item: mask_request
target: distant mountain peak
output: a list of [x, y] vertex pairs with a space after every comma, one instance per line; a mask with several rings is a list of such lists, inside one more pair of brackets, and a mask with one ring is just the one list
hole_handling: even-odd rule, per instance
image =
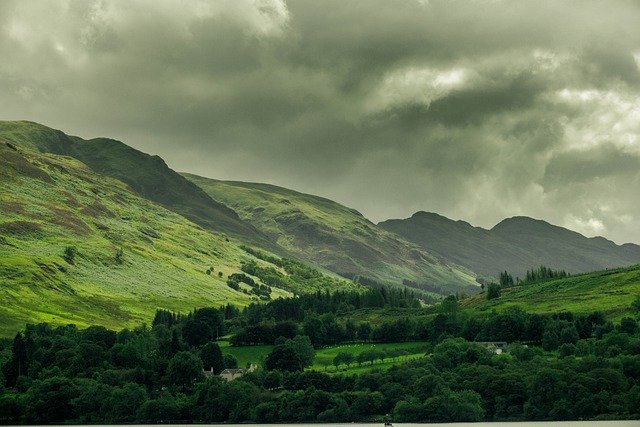
[[[444, 225], [455, 224], [467, 227], [478, 228], [476, 229], [485, 230], [479, 227], [476, 227], [466, 221], [462, 220], [457, 220], [451, 219], [441, 214], [429, 211], [416, 211], [411, 217], [405, 220], [423, 221], [424, 220], [440, 223]], [[402, 220], [398, 220], [390, 219], [392, 220], [383, 221], [378, 224], [382, 224], [381, 225], [387, 222], [398, 221], [404, 221]]]
[[434, 212], [428, 211], [417, 211], [410, 217], [413, 218], [430, 218], [445, 219], [450, 221], [450, 219], [440, 214]]
[[434, 213], [421, 211], [415, 213], [411, 218], [387, 220], [378, 224], [383, 228], [396, 233], [417, 244], [427, 251], [435, 252], [477, 273], [493, 277], [500, 271], [507, 270], [517, 276], [522, 276], [528, 269], [542, 265], [575, 273], [628, 265], [640, 262], [640, 246], [631, 244], [619, 246], [603, 237], [588, 238], [577, 232], [550, 223], [544, 220], [523, 216], [514, 216], [501, 221], [489, 230], [474, 227], [463, 221], [455, 221]]
[[533, 225], [540, 227], [558, 227], [553, 225], [546, 221], [526, 216], [514, 216], [512, 217], [506, 218], [497, 223], [492, 229], [498, 229], [510, 226], [514, 226]]

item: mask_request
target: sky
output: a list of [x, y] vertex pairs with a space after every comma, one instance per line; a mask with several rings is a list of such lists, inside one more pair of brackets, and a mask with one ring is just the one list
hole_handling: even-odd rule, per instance
[[507, 216], [528, 215], [592, 236], [602, 235], [619, 243], [640, 241], [640, 2], [636, 0], [188, 0], [29, 0], [1, 0], [0, 11], [0, 120], [28, 119], [86, 138], [104, 136], [118, 139], [145, 152], [161, 155], [173, 169], [221, 179], [267, 182], [333, 199], [356, 209], [373, 221], [407, 217], [421, 209], [489, 228]]

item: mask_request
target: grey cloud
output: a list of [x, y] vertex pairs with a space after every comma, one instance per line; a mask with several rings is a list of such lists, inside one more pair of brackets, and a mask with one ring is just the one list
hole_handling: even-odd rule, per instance
[[501, 81], [494, 82], [490, 85], [474, 87], [464, 90], [454, 92], [442, 99], [434, 101], [428, 108], [422, 107], [424, 119], [440, 122], [448, 126], [460, 126], [472, 124], [477, 125], [490, 116], [513, 110], [526, 110], [532, 106], [537, 95], [543, 92], [544, 88], [543, 82], [538, 82], [528, 73], [522, 73], [514, 77], [508, 77]]
[[[85, 137], [110, 136], [164, 157], [173, 168], [218, 178], [265, 181], [337, 199], [375, 220], [408, 215], [417, 210], [432, 210], [488, 227], [509, 215], [531, 215], [590, 233], [599, 232], [620, 242], [631, 239], [640, 242], [637, 161], [640, 150], [640, 112], [640, 70], [634, 55], [640, 55], [640, 5], [633, 1], [493, 1], [431, 0], [427, 2], [375, 0], [357, 1], [258, 0], [173, 2], [169, 0], [34, 2], [0, 1], [0, 89], [3, 94], [0, 117], [32, 119]], [[588, 227], [602, 223], [600, 231]]]
[[582, 71], [587, 79], [595, 86], [605, 84], [612, 79], [619, 79], [628, 84], [636, 87], [640, 85], [640, 75], [638, 65], [634, 59], [633, 53], [630, 49], [624, 50], [620, 46], [602, 45], [595, 45], [587, 48], [583, 54], [582, 63], [583, 64]]
[[543, 181], [546, 188], [552, 190], [576, 183], [588, 183], [594, 181], [616, 177], [627, 179], [640, 175], [640, 155], [633, 155], [611, 146], [599, 146], [594, 149], [585, 151], [572, 151], [556, 154], [547, 164]]

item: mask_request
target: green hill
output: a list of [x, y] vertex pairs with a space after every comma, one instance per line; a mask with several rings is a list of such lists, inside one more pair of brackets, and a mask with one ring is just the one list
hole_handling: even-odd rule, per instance
[[[98, 324], [117, 329], [150, 321], [157, 307], [186, 312], [194, 308], [232, 303], [242, 305], [258, 300], [243, 283], [236, 291], [226, 285], [227, 275], [240, 272], [242, 261], [254, 260], [259, 265], [273, 268], [284, 275], [280, 268], [253, 257], [223, 235], [207, 231], [179, 215], [139, 196], [124, 183], [98, 174], [76, 159], [34, 151], [16, 146], [0, 135], [0, 336], [7, 336], [22, 328], [26, 322], [74, 323], [80, 326]], [[322, 285], [333, 289], [356, 288], [353, 283], [328, 278]], [[291, 291], [310, 291], [302, 281], [287, 280]], [[291, 293], [274, 287], [271, 297], [275, 298]]]
[[[0, 139], [21, 148], [72, 157], [81, 161], [98, 174], [110, 176], [127, 184], [140, 196], [157, 203], [187, 218], [206, 229], [224, 233], [244, 243], [290, 257], [297, 257], [347, 277], [358, 275], [369, 277], [382, 282], [400, 284], [405, 278], [419, 285], [424, 284], [437, 286], [442, 293], [461, 290], [475, 285], [473, 274], [425, 251], [377, 227], [357, 212], [329, 200], [263, 184], [228, 183], [223, 194], [214, 192], [212, 187], [202, 188], [169, 168], [161, 158], [140, 152], [118, 141], [102, 138], [86, 140], [32, 122], [21, 121], [17, 122], [0, 122]], [[291, 205], [284, 202], [290, 198]], [[264, 209], [259, 216], [260, 206]]]
[[410, 218], [399, 220], [389, 220], [379, 223], [380, 227], [400, 235], [427, 250], [438, 254], [483, 276], [496, 277], [500, 271], [507, 270], [515, 276], [523, 277], [528, 269], [542, 265], [557, 269], [563, 269], [571, 273], [579, 273], [609, 268], [622, 267], [640, 262], [640, 246], [632, 244], [618, 245], [601, 237], [588, 238], [576, 232], [538, 220], [526, 217], [517, 217], [505, 219], [490, 230], [475, 227], [463, 221], [455, 221], [434, 213], [418, 212]]
[[496, 310], [500, 311], [510, 307], [517, 306], [528, 312], [547, 313], [555, 313], [565, 311], [570, 311], [576, 313], [587, 313], [595, 311], [601, 311], [611, 318], [618, 319], [630, 313], [632, 303], [640, 294], [640, 265], [630, 267], [589, 273], [566, 278], [522, 285], [503, 289], [500, 297], [487, 301], [485, 292], [463, 300], [462, 306], [482, 311]]
[[84, 140], [36, 123], [24, 121], [14, 122], [0, 122], [0, 138], [17, 146], [48, 153], [63, 155], [76, 158], [98, 173], [115, 178], [127, 184], [141, 196], [164, 206], [180, 214], [207, 229], [228, 234], [249, 243], [256, 243], [262, 246], [269, 246], [269, 242], [254, 227], [240, 220], [234, 211], [213, 200], [199, 188], [168, 167], [160, 157], [146, 154], [132, 148], [119, 141], [103, 138]]
[[235, 210], [241, 219], [252, 224], [280, 246], [304, 260], [315, 263], [344, 276], [351, 277], [358, 275], [366, 276], [382, 282], [399, 284], [405, 279], [416, 283], [440, 286], [444, 293], [465, 289], [475, 285], [474, 275], [462, 268], [428, 252], [377, 226], [354, 210], [327, 199], [267, 184], [224, 181], [204, 178], [189, 174], [182, 174], [199, 186], [214, 199]]

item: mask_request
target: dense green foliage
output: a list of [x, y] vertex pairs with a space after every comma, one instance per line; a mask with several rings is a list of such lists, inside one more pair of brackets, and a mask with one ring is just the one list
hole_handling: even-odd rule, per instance
[[514, 284], [514, 280], [511, 274], [510, 274], [506, 271], [499, 273], [499, 281], [500, 287], [504, 287], [513, 286]]
[[298, 335], [291, 339], [284, 339], [281, 343], [277, 343], [270, 353], [266, 356], [265, 367], [268, 370], [293, 371], [301, 371], [305, 368], [311, 366], [315, 357], [314, 349], [308, 336]]
[[487, 299], [490, 300], [500, 297], [501, 293], [501, 285], [497, 283], [490, 283], [487, 288]]
[[434, 213], [417, 212], [410, 218], [384, 221], [378, 225], [389, 231], [396, 233], [426, 250], [440, 255], [484, 277], [497, 279], [497, 273], [506, 270], [515, 276], [524, 279], [527, 270], [533, 265], [544, 265], [574, 273], [579, 273], [640, 263], [640, 246], [633, 244], [618, 245], [601, 237], [588, 238], [578, 233], [533, 218], [519, 217], [505, 219], [490, 230], [475, 227], [464, 221], [455, 221]]
[[[553, 279], [560, 279], [568, 277], [568, 274], [563, 270], [554, 270], [545, 266], [541, 266], [536, 269], [527, 270], [523, 281], [526, 285], [526, 283], [531, 283]], [[510, 285], [514, 285], [511, 282]]]
[[[428, 333], [431, 349], [426, 357], [409, 361], [382, 371], [372, 370], [355, 375], [328, 374], [306, 370], [314, 356], [309, 338], [301, 336], [279, 342], [269, 354], [265, 367], [231, 382], [202, 374], [214, 365], [214, 373], [221, 369], [219, 350], [214, 342], [191, 345], [172, 332], [191, 319], [220, 324], [225, 310], [204, 309], [182, 317], [160, 311], [153, 329], [142, 327], [117, 333], [98, 326], [80, 330], [72, 326], [52, 328], [46, 325], [28, 326], [23, 333], [1, 344], [0, 423], [108, 423], [188, 421], [209, 422], [257, 422], [364, 421], [382, 418], [387, 413], [397, 422], [439, 422], [496, 420], [556, 420], [606, 418], [638, 418], [640, 405], [640, 336], [636, 319], [629, 318], [615, 326], [598, 314], [578, 316], [567, 313], [547, 317], [515, 311], [479, 317], [455, 309], [452, 299], [430, 326], [446, 325], [446, 330]], [[512, 344], [506, 354], [496, 355], [479, 345], [452, 334], [525, 341], [538, 337], [544, 346]], [[358, 358], [340, 352], [335, 356], [337, 365], [360, 364], [381, 356], [362, 352]]]
[[[279, 337], [292, 338], [301, 333], [309, 336], [313, 345], [317, 347], [356, 339], [369, 340], [372, 333], [372, 327], [367, 323], [356, 324], [350, 321], [339, 323], [336, 314], [349, 313], [357, 309], [377, 307], [382, 308], [407, 307], [420, 307], [414, 294], [409, 291], [383, 287], [362, 292], [318, 292], [314, 294], [305, 294], [293, 299], [287, 298], [272, 301], [267, 304], [253, 304], [245, 308], [242, 315], [233, 320], [231, 328], [234, 333], [230, 340], [233, 345], [273, 344]], [[397, 333], [399, 342], [407, 335], [397, 327], [385, 323], [380, 330], [374, 329], [375, 338]]]

